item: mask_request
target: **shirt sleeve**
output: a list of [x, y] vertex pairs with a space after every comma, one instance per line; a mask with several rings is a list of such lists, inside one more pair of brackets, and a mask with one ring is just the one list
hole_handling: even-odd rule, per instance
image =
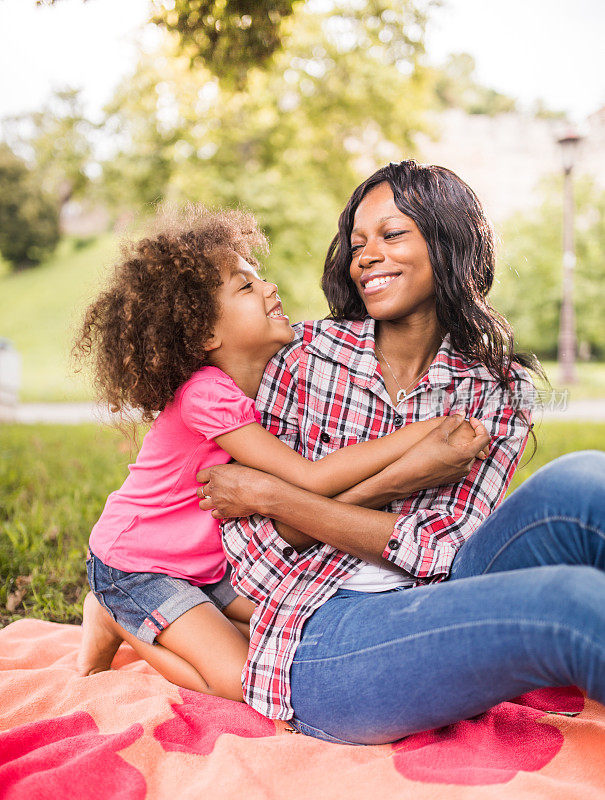
[[[260, 602], [273, 592], [298, 559], [299, 553], [279, 535], [271, 519], [259, 515], [227, 520], [220, 524], [225, 553], [232, 567], [231, 581], [236, 591], [256, 603]], [[300, 452], [300, 435], [298, 417], [298, 360], [300, 349], [290, 347], [286, 353], [281, 352], [270, 361], [266, 368], [256, 401], [261, 415], [261, 421], [264, 427], [295, 450]]]
[[[469, 414], [481, 420], [491, 436], [489, 455], [485, 460], [476, 460], [465, 481], [435, 489], [430, 506], [402, 513], [395, 524], [392, 536], [383, 552], [383, 557], [415, 577], [430, 583], [442, 581], [448, 576], [457, 551], [502, 500], [527, 443], [536, 394], [534, 386], [525, 370], [520, 367], [513, 372], [512, 401], [504, 387], [486, 383], [478, 404], [469, 410]], [[526, 416], [526, 421], [513, 413], [518, 406]]]
[[180, 400], [180, 411], [183, 422], [193, 432], [201, 434], [208, 439], [230, 432], [260, 419], [253, 400], [245, 395], [228, 376], [211, 375], [195, 381], [185, 388]]

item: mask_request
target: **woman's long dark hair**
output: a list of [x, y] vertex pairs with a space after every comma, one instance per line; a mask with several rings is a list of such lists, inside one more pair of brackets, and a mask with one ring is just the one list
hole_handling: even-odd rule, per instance
[[[451, 346], [468, 360], [479, 360], [502, 386], [508, 390], [515, 411], [529, 426], [529, 421], [512, 396], [509, 373], [513, 360], [536, 373], [548, 384], [548, 379], [535, 354], [515, 351], [514, 333], [508, 321], [489, 304], [487, 297], [493, 283], [495, 264], [493, 231], [475, 194], [456, 174], [444, 167], [418, 164], [413, 159], [383, 166], [356, 188], [339, 218], [338, 232], [330, 244], [325, 263], [322, 284], [333, 319], [361, 320], [368, 314], [349, 273], [352, 256], [350, 242], [355, 212], [362, 199], [375, 187], [386, 182], [391, 188], [397, 208], [415, 222], [426, 243], [434, 277], [437, 319], [443, 331], [450, 334]], [[535, 453], [536, 438], [532, 431]]]

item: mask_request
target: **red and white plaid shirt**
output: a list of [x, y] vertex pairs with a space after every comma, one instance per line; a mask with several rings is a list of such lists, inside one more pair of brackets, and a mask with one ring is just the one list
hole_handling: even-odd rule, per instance
[[[268, 364], [256, 400], [265, 427], [308, 459], [315, 460], [345, 445], [376, 438], [406, 424], [461, 410], [482, 420], [492, 438], [488, 458], [476, 461], [465, 481], [417, 492], [384, 508], [399, 515], [382, 556], [411, 575], [411, 586], [440, 582], [447, 578], [456, 552], [502, 500], [528, 439], [528, 428], [519, 418], [513, 419], [513, 408], [504, 390], [480, 362], [466, 360], [451, 348], [449, 334], [444, 338], [435, 359], [417, 387], [395, 409], [388, 395], [374, 351], [374, 319], [355, 322], [324, 320], [297, 324], [295, 341], [280, 351]], [[299, 553], [280, 537], [270, 519], [256, 515], [223, 523], [223, 544], [233, 568], [232, 581], [235, 589], [258, 605], [251, 621], [251, 638], [247, 663], [242, 674], [246, 702], [267, 717], [286, 720], [294, 715], [290, 700], [289, 671], [306, 620], [365, 562], [321, 542]], [[516, 403], [530, 416], [535, 400], [535, 389], [527, 372], [517, 363], [510, 376]]]

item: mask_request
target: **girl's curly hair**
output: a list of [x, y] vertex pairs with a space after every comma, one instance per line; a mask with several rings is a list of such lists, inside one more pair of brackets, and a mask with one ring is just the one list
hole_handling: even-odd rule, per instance
[[179, 211], [164, 207], [155, 218], [151, 233], [137, 241], [122, 245], [122, 260], [116, 267], [108, 286], [87, 309], [72, 350], [78, 369], [85, 361], [90, 362], [99, 399], [106, 400], [113, 412], [136, 409], [142, 412], [143, 421], [148, 422], [172, 400], [177, 389], [207, 361], [203, 346], [211, 336], [220, 312], [216, 289], [222, 284], [220, 267], [233, 265], [235, 252], [254, 266], [259, 267], [253, 251], [268, 251], [267, 241], [252, 214], [236, 210], [212, 211], [199, 204], [189, 204]]

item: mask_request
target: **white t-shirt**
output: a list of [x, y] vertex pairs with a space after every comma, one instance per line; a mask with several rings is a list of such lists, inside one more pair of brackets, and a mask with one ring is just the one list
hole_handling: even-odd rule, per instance
[[341, 584], [341, 588], [345, 588], [362, 592], [380, 592], [393, 589], [399, 586], [410, 586], [414, 585], [414, 581], [401, 573], [393, 570], [369, 563], [364, 563], [357, 572]]

